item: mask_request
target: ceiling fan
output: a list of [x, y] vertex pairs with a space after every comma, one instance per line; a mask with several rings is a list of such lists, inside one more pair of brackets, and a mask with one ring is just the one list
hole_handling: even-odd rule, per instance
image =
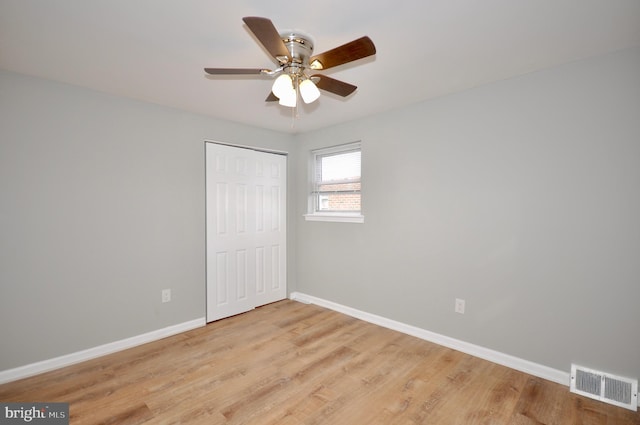
[[320, 54], [313, 55], [313, 38], [309, 35], [297, 30], [278, 32], [270, 19], [259, 17], [244, 17], [243, 21], [270, 55], [274, 57], [279, 66], [273, 70], [257, 68], [204, 68], [205, 72], [211, 75], [259, 75], [278, 76], [274, 82], [271, 93], [266, 99], [267, 102], [276, 101], [281, 105], [293, 108], [297, 106], [298, 93], [305, 103], [311, 103], [320, 97], [320, 89], [345, 97], [354, 92], [357, 86], [313, 72], [324, 70], [376, 54], [375, 46], [369, 37], [365, 36]]

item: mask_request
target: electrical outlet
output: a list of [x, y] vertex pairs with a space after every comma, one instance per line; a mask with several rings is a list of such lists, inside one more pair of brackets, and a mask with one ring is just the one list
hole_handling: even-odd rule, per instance
[[456, 298], [455, 301], [455, 312], [457, 313], [464, 314], [465, 312], [465, 300]]
[[169, 289], [163, 289], [162, 292], [162, 303], [170, 302], [171, 300], [171, 290]]

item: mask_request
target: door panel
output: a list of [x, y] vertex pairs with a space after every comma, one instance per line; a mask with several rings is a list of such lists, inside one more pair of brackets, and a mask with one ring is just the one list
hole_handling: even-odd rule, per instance
[[286, 297], [286, 156], [210, 143], [206, 143], [207, 212], [207, 322], [237, 314]]

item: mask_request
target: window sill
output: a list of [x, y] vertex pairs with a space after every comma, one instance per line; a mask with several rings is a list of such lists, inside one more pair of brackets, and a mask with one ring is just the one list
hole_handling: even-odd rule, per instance
[[364, 216], [360, 214], [330, 213], [316, 213], [314, 214], [305, 214], [304, 216], [306, 221], [314, 221], [335, 222], [358, 223], [364, 223]]

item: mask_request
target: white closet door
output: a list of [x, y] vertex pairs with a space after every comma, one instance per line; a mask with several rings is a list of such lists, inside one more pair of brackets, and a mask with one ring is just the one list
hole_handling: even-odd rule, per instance
[[286, 156], [211, 143], [206, 143], [207, 260], [207, 322], [241, 313], [262, 305], [286, 298]]

